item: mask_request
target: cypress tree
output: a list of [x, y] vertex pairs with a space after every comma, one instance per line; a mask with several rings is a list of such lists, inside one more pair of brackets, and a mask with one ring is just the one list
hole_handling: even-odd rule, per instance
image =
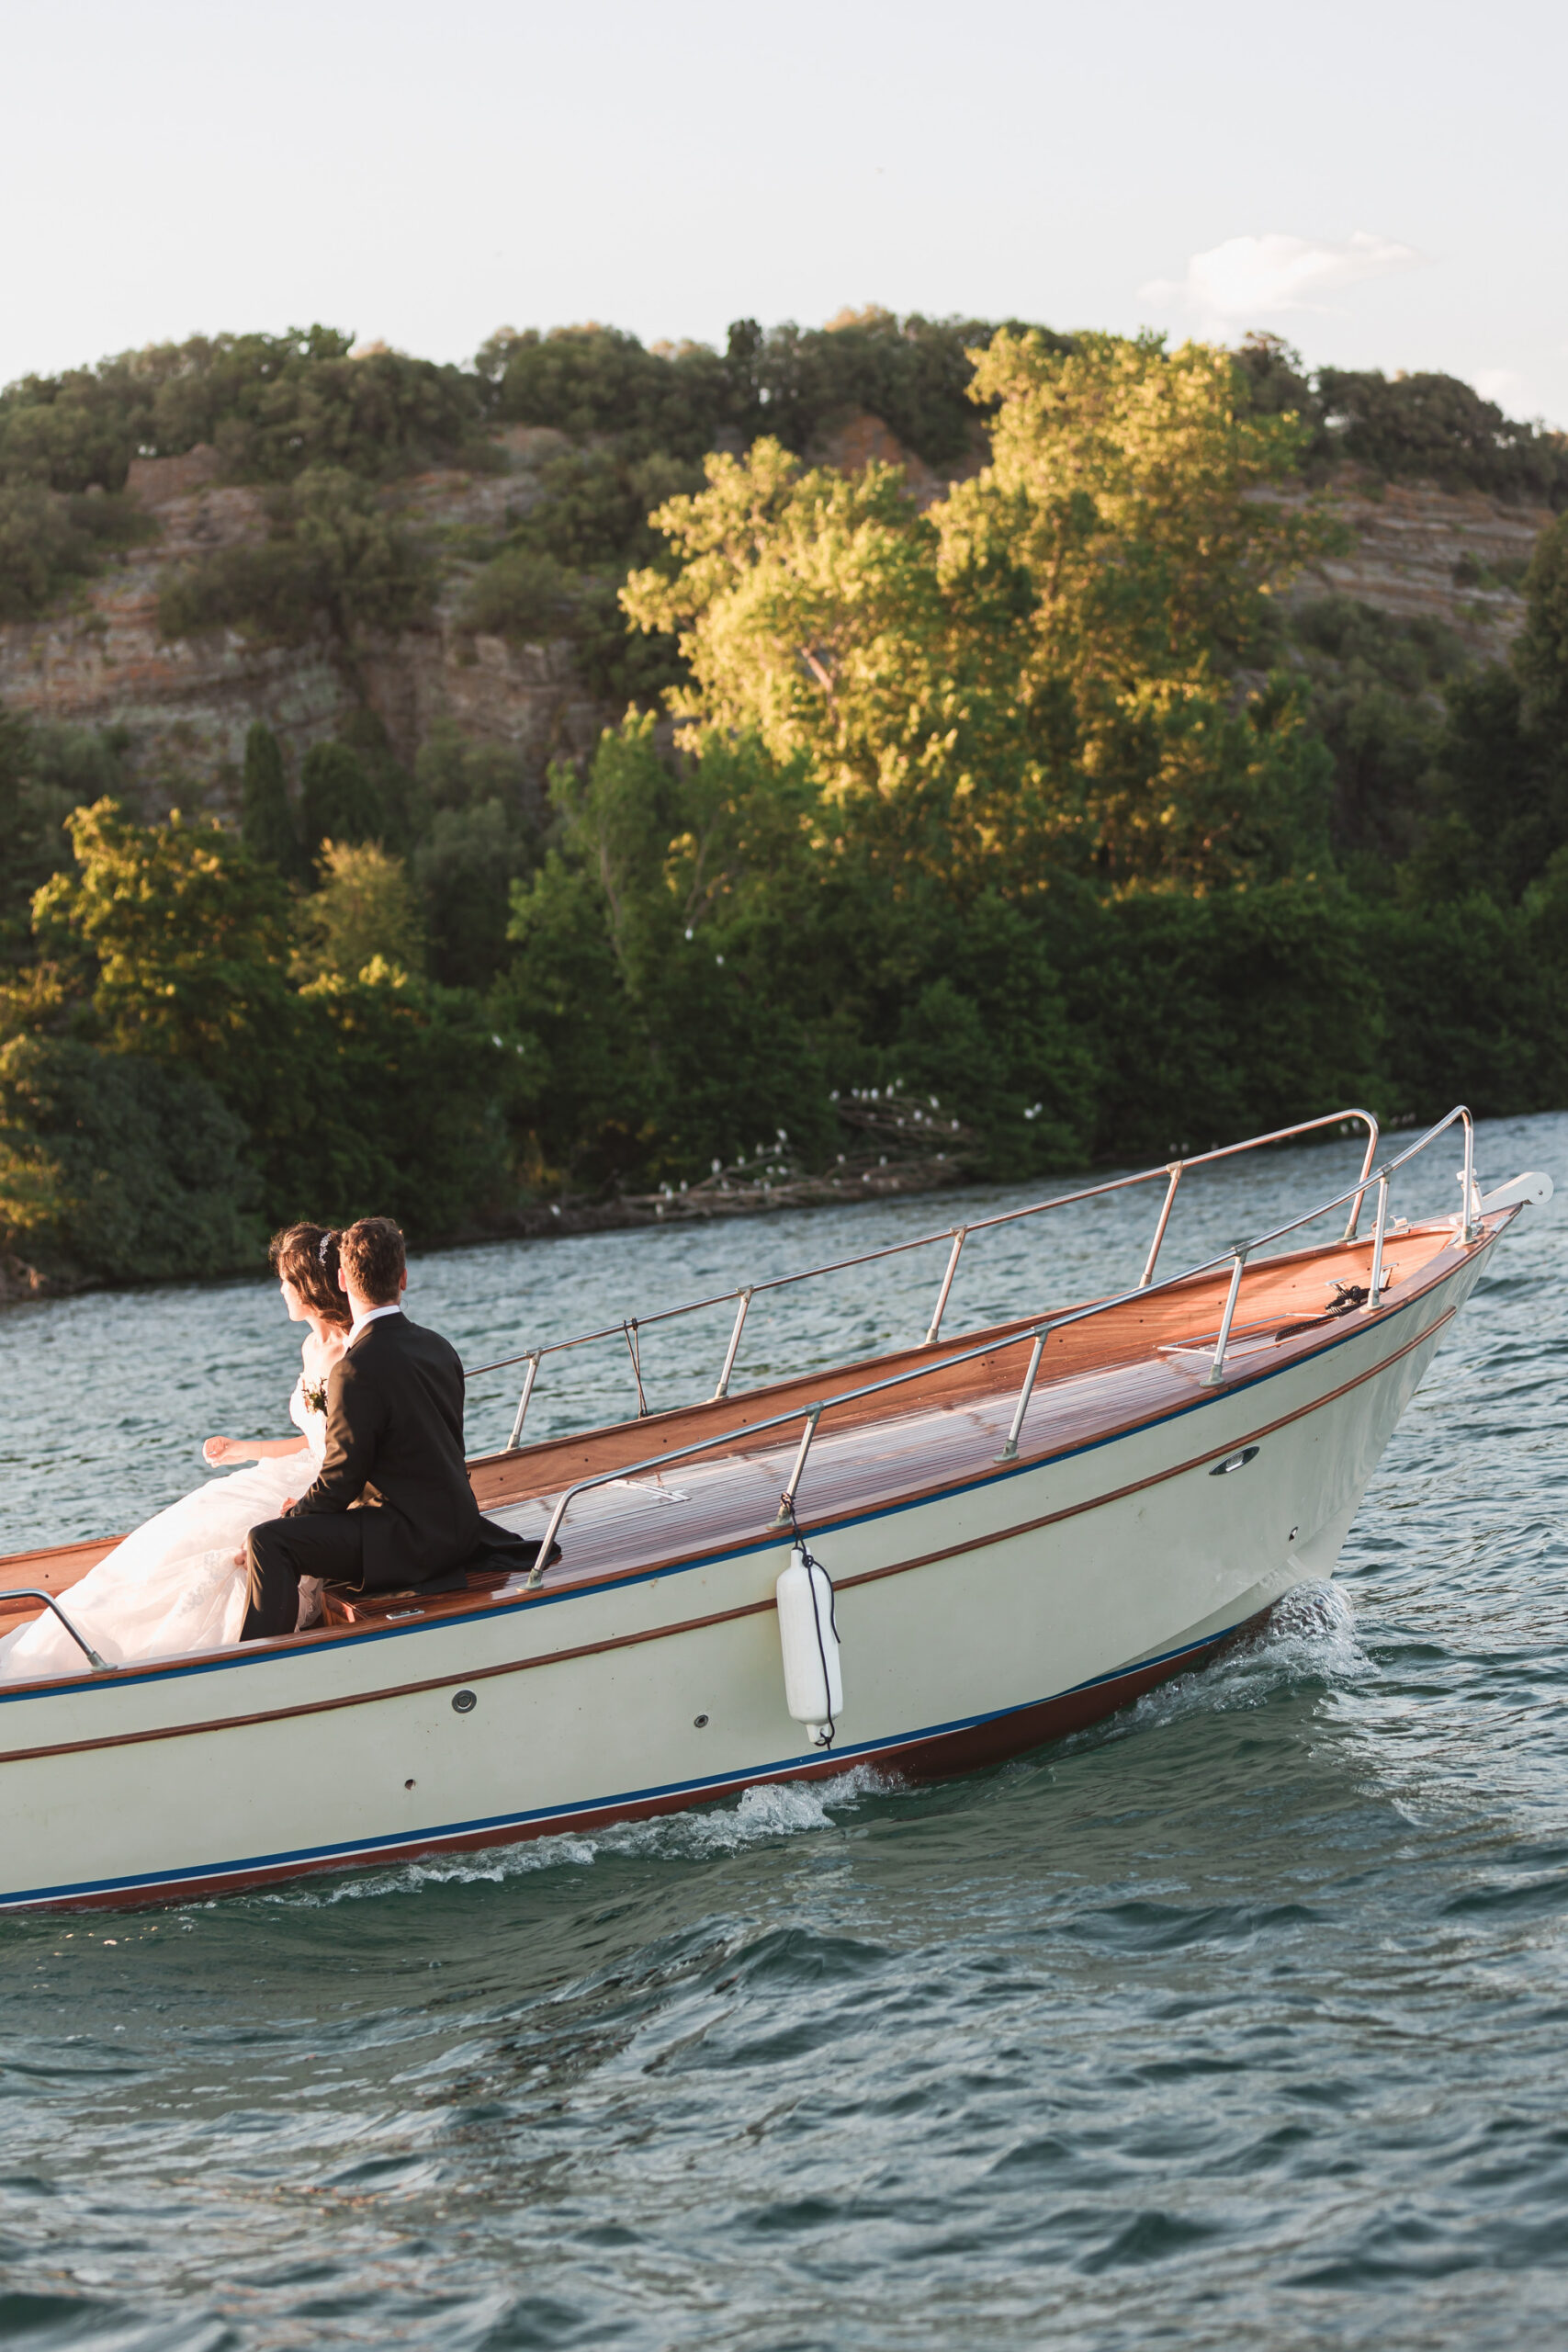
[[301, 849], [287, 792], [281, 748], [274, 732], [259, 720], [251, 726], [245, 742], [242, 806], [242, 833], [246, 846], [257, 858], [265, 861], [291, 878], [300, 876], [302, 865]]

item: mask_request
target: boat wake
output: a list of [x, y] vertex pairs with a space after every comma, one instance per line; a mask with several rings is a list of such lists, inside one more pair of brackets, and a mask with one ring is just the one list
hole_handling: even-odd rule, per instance
[[262, 1900], [287, 1907], [324, 1907], [350, 1900], [413, 1894], [436, 1884], [502, 1883], [535, 1871], [585, 1867], [611, 1858], [682, 1862], [710, 1860], [838, 1826], [837, 1816], [855, 1810], [864, 1799], [906, 1792], [898, 1777], [863, 1764], [826, 1782], [790, 1781], [747, 1788], [738, 1801], [641, 1821], [616, 1824], [593, 1833], [550, 1836], [457, 1855], [436, 1856], [383, 1870], [363, 1869], [332, 1885], [292, 1885], [269, 1891]]
[[[312, 1908], [372, 1898], [412, 1894], [433, 1886], [507, 1883], [535, 1872], [589, 1867], [613, 1858], [682, 1863], [714, 1860], [833, 1828], [866, 1799], [912, 1793], [899, 1776], [861, 1764], [827, 1782], [795, 1781], [752, 1786], [736, 1800], [582, 1834], [568, 1833], [378, 1869], [362, 1867], [336, 1881], [279, 1887], [259, 1898], [274, 1905]], [[1174, 1679], [1117, 1715], [1061, 1742], [1058, 1753], [1078, 1752], [1192, 1718], [1263, 1707], [1283, 1695], [1336, 1689], [1363, 1681], [1378, 1670], [1359, 1639], [1353, 1610], [1339, 1587], [1326, 1583], [1299, 1587], [1275, 1606], [1264, 1625], [1237, 1642], [1212, 1664]]]
[[1300, 1586], [1276, 1604], [1262, 1625], [1234, 1643], [1211, 1663], [1180, 1676], [1147, 1693], [1116, 1716], [1062, 1743], [1066, 1750], [1082, 1750], [1195, 1717], [1261, 1708], [1286, 1695], [1337, 1690], [1366, 1681], [1380, 1670], [1359, 1641], [1353, 1608], [1337, 1584], [1321, 1583]]

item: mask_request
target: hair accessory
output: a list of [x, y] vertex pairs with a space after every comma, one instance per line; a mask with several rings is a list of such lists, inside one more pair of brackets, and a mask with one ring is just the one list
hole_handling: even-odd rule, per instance
[[319, 1261], [323, 1267], [326, 1265], [333, 1237], [330, 1230], [323, 1233], [318, 1248]]

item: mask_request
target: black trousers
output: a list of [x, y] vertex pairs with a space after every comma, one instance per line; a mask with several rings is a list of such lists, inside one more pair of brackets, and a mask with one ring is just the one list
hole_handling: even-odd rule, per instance
[[362, 1574], [363, 1512], [282, 1517], [253, 1527], [247, 1539], [248, 1607], [240, 1639], [247, 1641], [290, 1634], [295, 1630], [299, 1607], [298, 1585], [301, 1575], [360, 1584]]

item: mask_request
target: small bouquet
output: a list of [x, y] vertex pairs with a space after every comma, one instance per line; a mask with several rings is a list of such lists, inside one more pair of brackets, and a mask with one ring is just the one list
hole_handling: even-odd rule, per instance
[[327, 1394], [324, 1380], [319, 1380], [313, 1383], [301, 1382], [301, 1391], [304, 1403], [309, 1409], [324, 1417], [327, 1408]]

